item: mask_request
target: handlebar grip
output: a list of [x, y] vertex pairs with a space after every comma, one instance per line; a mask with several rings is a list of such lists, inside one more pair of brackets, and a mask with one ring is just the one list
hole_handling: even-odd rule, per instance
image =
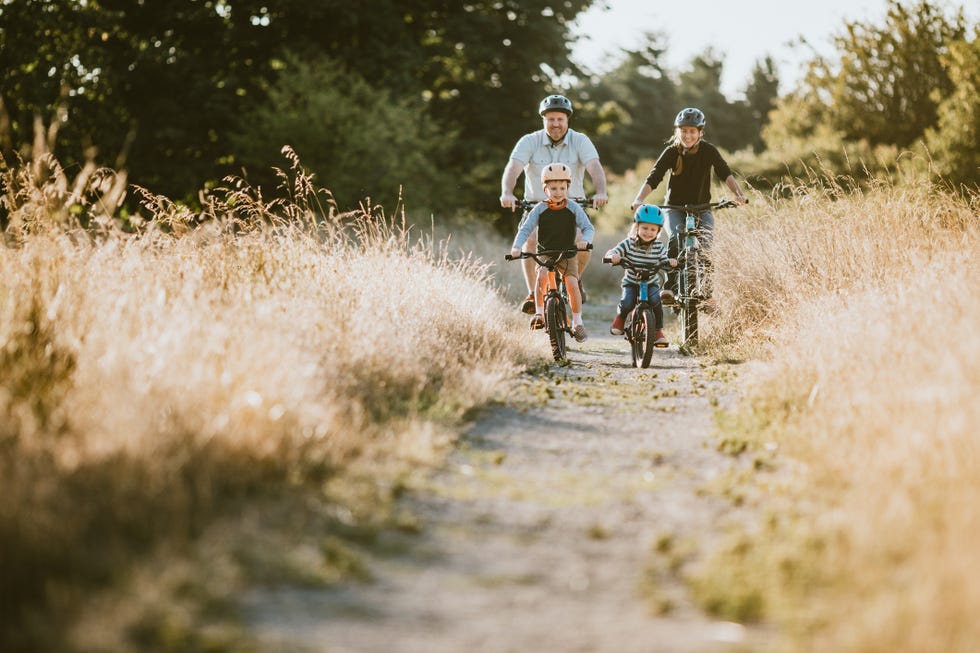
[[509, 253], [504, 256], [505, 260], [510, 261], [514, 260], [514, 257], [510, 254]]
[[605, 257], [602, 259], [602, 263], [610, 263], [611, 265], [612, 261], [611, 258]]

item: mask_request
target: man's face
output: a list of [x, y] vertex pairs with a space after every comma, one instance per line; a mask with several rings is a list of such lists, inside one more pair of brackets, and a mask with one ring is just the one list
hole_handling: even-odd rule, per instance
[[568, 129], [568, 116], [565, 112], [559, 111], [548, 111], [543, 116], [543, 125], [552, 141], [559, 141], [563, 139]]

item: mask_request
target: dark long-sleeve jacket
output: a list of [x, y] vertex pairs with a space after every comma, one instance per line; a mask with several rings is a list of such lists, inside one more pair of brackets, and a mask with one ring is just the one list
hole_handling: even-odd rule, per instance
[[698, 204], [710, 202], [710, 176], [712, 167], [719, 180], [725, 180], [732, 174], [729, 166], [715, 146], [702, 140], [695, 151], [682, 155], [677, 147], [672, 145], [663, 150], [646, 180], [651, 189], [656, 188], [664, 178], [667, 172], [672, 171], [668, 181], [665, 199], [666, 203], [678, 205], [689, 204]]

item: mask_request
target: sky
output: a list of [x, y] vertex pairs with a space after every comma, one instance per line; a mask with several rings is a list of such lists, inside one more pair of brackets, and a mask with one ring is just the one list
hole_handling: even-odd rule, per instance
[[[572, 32], [583, 36], [572, 49], [572, 60], [595, 73], [608, 72], [619, 61], [615, 54], [621, 50], [636, 48], [642, 43], [646, 32], [665, 33], [667, 37], [665, 63], [669, 70], [682, 70], [691, 59], [711, 45], [723, 61], [722, 93], [734, 100], [747, 87], [755, 62], [768, 55], [772, 57], [779, 73], [781, 93], [789, 91], [801, 77], [803, 64], [814, 57], [814, 50], [821, 55], [835, 55], [832, 36], [843, 33], [845, 21], [867, 22], [884, 26], [887, 0], [604, 0], [597, 0], [596, 6], [580, 16]], [[971, 0], [954, 5], [964, 7], [968, 18], [975, 21], [980, 17], [980, 3]], [[811, 47], [791, 46], [804, 37]]]

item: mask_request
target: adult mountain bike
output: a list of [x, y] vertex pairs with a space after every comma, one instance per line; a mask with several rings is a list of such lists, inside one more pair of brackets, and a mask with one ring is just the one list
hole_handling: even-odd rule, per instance
[[531, 258], [538, 264], [547, 269], [547, 287], [544, 300], [544, 316], [545, 328], [548, 334], [554, 359], [557, 363], [567, 358], [567, 337], [572, 337], [571, 311], [564, 279], [558, 267], [561, 262], [577, 255], [579, 251], [587, 251], [592, 249], [591, 243], [584, 249], [573, 248], [566, 250], [544, 250], [537, 252], [522, 252], [520, 256], [514, 257], [507, 253], [504, 258], [509, 261]]
[[655, 302], [651, 298], [648, 286], [660, 277], [660, 270], [669, 268], [669, 264], [637, 265], [623, 258], [615, 264], [608, 258], [602, 258], [603, 263], [620, 266], [635, 273], [639, 282], [638, 298], [636, 304], [627, 316], [624, 327], [625, 338], [631, 344], [631, 354], [633, 365], [639, 368], [649, 367], [654, 349], [667, 347], [666, 343], [657, 344], [655, 340], [656, 324], [654, 309]]
[[702, 242], [701, 213], [707, 210], [728, 208], [737, 206], [736, 201], [726, 199], [718, 202], [689, 205], [660, 205], [660, 209], [685, 211], [685, 224], [680, 232], [670, 237], [678, 242], [678, 253], [677, 292], [673, 309], [680, 318], [683, 346], [690, 347], [698, 343], [699, 313], [704, 302], [711, 297], [710, 277], [708, 268], [709, 264]]

